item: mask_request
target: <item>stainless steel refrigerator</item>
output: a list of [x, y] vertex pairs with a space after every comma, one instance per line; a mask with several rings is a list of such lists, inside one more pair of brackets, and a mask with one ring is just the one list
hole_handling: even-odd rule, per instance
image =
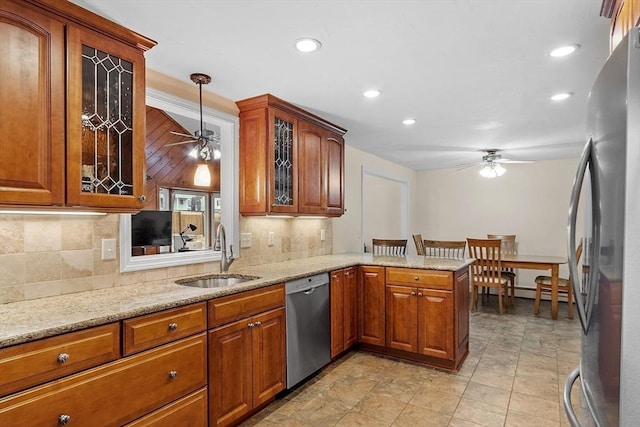
[[[576, 228], [576, 219], [585, 204], [579, 202], [581, 194], [591, 194], [587, 217], [590, 223], [587, 241], [587, 258], [588, 271], [581, 279], [575, 258], [570, 257], [569, 268], [574, 288], [576, 304], [582, 326], [581, 355], [580, 365], [567, 378], [564, 391], [565, 411], [572, 425], [621, 426], [640, 426], [640, 308], [640, 49], [639, 28], [634, 28], [613, 51], [597, 78], [589, 96], [587, 118], [588, 141], [584, 149], [574, 184], [569, 212], [569, 255], [574, 254], [576, 242], [581, 233]], [[577, 377], [580, 378], [582, 398], [589, 406], [577, 417], [571, 404], [571, 389]]]

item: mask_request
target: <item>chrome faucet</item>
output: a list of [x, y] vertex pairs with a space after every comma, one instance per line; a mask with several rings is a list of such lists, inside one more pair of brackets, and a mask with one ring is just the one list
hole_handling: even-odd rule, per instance
[[220, 223], [216, 232], [216, 237], [214, 245], [214, 250], [221, 251], [220, 268], [220, 272], [224, 273], [228, 272], [229, 266], [234, 262], [233, 253], [233, 245], [230, 245], [230, 255], [231, 256], [227, 257], [226, 244], [226, 235], [224, 226]]

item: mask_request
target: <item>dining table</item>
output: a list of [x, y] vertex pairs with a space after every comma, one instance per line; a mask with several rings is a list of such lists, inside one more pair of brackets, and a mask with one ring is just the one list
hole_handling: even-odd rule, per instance
[[537, 255], [515, 254], [503, 254], [501, 258], [501, 263], [503, 268], [525, 269], [536, 270], [551, 270], [551, 310], [552, 318], [556, 321], [558, 313], [558, 287], [559, 265], [568, 263], [568, 259], [564, 257]]

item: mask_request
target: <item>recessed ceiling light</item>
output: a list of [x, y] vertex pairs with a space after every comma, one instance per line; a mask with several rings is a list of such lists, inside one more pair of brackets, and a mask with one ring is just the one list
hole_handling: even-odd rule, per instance
[[415, 124], [416, 120], [412, 118], [409, 118], [404, 120], [401, 122], [405, 125], [411, 125]]
[[381, 93], [381, 91], [376, 89], [371, 89], [373, 90], [368, 90], [363, 93], [364, 96], [368, 98], [374, 98], [378, 97]]
[[576, 44], [572, 45], [563, 46], [558, 48], [557, 48], [550, 52], [550, 56], [555, 57], [561, 57], [569, 55], [576, 51], [580, 46]]
[[301, 52], [306, 53], [312, 52], [318, 50], [322, 45], [318, 40], [311, 38], [301, 38], [296, 40], [295, 45], [296, 49]]
[[565, 92], [567, 93], [559, 93], [554, 95], [550, 97], [551, 100], [556, 101], [560, 101], [565, 100], [567, 99], [573, 95], [573, 93], [569, 92]]

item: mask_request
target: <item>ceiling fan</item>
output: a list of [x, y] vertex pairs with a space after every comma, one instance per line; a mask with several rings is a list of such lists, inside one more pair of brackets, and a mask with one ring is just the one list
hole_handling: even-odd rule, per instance
[[503, 158], [498, 149], [487, 149], [483, 150], [486, 154], [482, 156], [482, 161], [466, 164], [458, 165], [460, 170], [474, 166], [483, 166], [479, 173], [482, 176], [488, 179], [494, 178], [498, 176], [502, 176], [507, 170], [501, 164], [512, 163], [533, 163], [533, 161], [523, 160], [514, 160]]
[[205, 129], [203, 120], [202, 87], [203, 84], [209, 84], [212, 80], [210, 76], [202, 73], [194, 73], [190, 75], [190, 79], [199, 86], [200, 127], [200, 129], [191, 134], [187, 134], [170, 130], [170, 134], [190, 138], [182, 141], [166, 144], [164, 146], [172, 146], [193, 143], [197, 143], [197, 145], [189, 154], [194, 157], [199, 157], [206, 161], [212, 158], [217, 159], [221, 158], [220, 145], [220, 135], [213, 130]]

